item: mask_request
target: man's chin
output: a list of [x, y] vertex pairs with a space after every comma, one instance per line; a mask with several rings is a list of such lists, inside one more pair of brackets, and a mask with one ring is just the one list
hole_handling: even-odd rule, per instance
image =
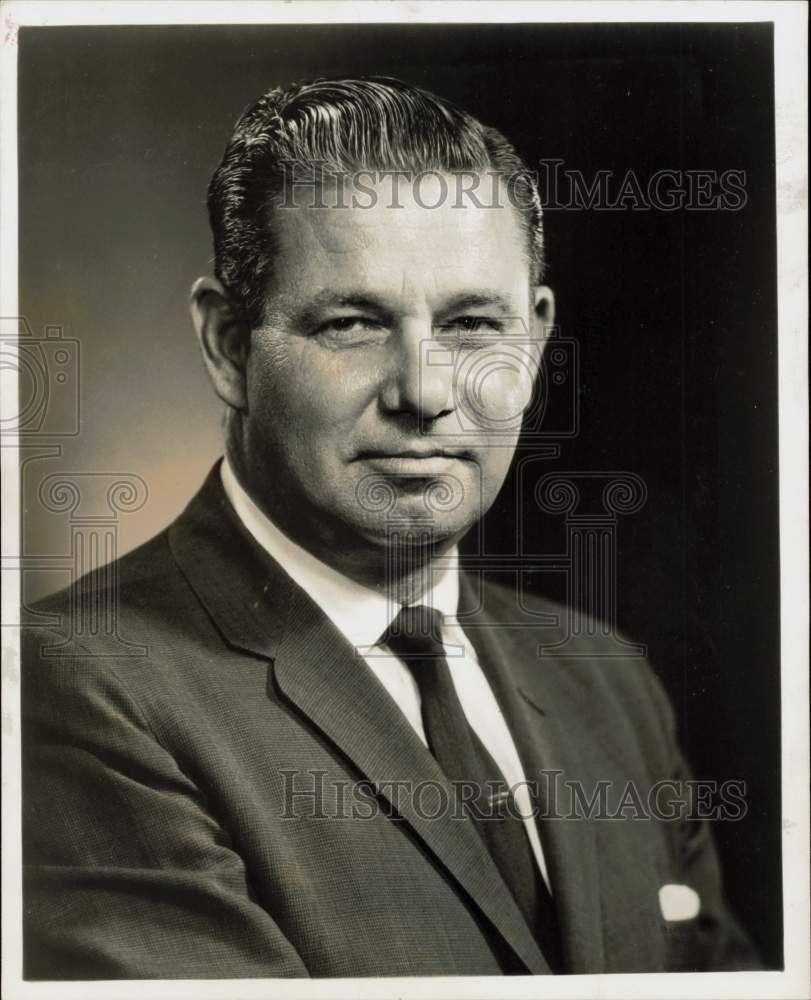
[[355, 497], [358, 519], [369, 527], [376, 539], [392, 531], [412, 530], [441, 537], [465, 532], [483, 513], [479, 486], [457, 475], [427, 476], [408, 475], [395, 477], [367, 476], [355, 487]]
[[429, 518], [418, 512], [401, 509], [398, 504], [398, 510], [384, 519], [369, 519], [358, 525], [359, 533], [365, 540], [383, 548], [399, 548], [445, 550], [460, 540], [478, 518], [476, 514], [464, 519], [456, 518], [450, 519], [438, 517]]

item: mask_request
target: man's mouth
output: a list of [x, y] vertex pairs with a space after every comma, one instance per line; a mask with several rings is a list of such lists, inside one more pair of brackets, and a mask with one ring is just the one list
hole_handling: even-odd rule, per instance
[[456, 449], [441, 449], [434, 448], [430, 449], [407, 449], [392, 451], [370, 451], [363, 453], [362, 457], [373, 458], [405, 458], [424, 459], [440, 457], [455, 458], [459, 459], [471, 457], [469, 452]]
[[451, 470], [458, 461], [473, 461], [472, 453], [464, 449], [439, 447], [421, 448], [411, 448], [384, 450], [369, 450], [361, 453], [358, 458], [376, 471], [388, 474], [413, 475], [440, 475]]

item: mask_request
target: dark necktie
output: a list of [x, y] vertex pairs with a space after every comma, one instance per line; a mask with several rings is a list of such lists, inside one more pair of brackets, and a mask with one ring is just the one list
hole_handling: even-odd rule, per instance
[[431, 751], [449, 782], [465, 786], [464, 802], [500, 873], [536, 938], [553, 973], [561, 970], [560, 942], [552, 899], [539, 873], [522, 819], [513, 800], [509, 798], [509, 786], [497, 765], [467, 721], [452, 679], [441, 637], [442, 614], [426, 606], [410, 606], [402, 609], [381, 640], [409, 667], [419, 689], [425, 734]]

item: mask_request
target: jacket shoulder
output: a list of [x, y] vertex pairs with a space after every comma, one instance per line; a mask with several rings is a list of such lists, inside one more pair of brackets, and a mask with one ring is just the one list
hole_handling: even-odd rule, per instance
[[168, 530], [164, 530], [128, 553], [85, 574], [65, 588], [39, 600], [28, 609], [27, 625], [37, 625], [39, 618], [62, 613], [79, 600], [93, 598], [103, 601], [106, 596], [116, 591], [119, 597], [137, 598], [139, 594], [146, 595], [173, 582], [172, 578], [178, 575], [168, 544]]
[[512, 645], [523, 652], [517, 673], [544, 687], [555, 686], [579, 712], [596, 720], [610, 718], [649, 744], [665, 741], [671, 745], [676, 739], [674, 712], [663, 685], [647, 657], [644, 645], [630, 640], [623, 632], [608, 627], [604, 623], [570, 607], [537, 594], [520, 594], [515, 588], [487, 581], [480, 589], [484, 614], [496, 629], [509, 627]]
[[167, 529], [128, 553], [82, 576], [72, 584], [24, 609], [22, 616], [21, 647], [23, 665], [37, 661], [44, 665], [49, 660], [64, 665], [75, 657], [108, 658], [124, 655], [129, 663], [141, 660], [160, 635], [168, 637], [185, 621], [200, 619], [200, 605], [172, 556]]

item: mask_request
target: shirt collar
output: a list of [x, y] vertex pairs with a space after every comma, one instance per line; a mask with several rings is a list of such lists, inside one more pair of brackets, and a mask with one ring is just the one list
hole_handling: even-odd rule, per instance
[[[352, 580], [318, 559], [283, 533], [256, 505], [239, 482], [226, 456], [221, 465], [221, 477], [225, 492], [242, 524], [255, 540], [319, 606], [352, 645], [362, 647], [375, 645], [400, 610], [401, 604]], [[443, 561], [443, 567], [435, 571], [433, 587], [423, 600], [453, 620], [457, 613], [459, 592], [458, 569], [458, 552], [455, 547]]]

